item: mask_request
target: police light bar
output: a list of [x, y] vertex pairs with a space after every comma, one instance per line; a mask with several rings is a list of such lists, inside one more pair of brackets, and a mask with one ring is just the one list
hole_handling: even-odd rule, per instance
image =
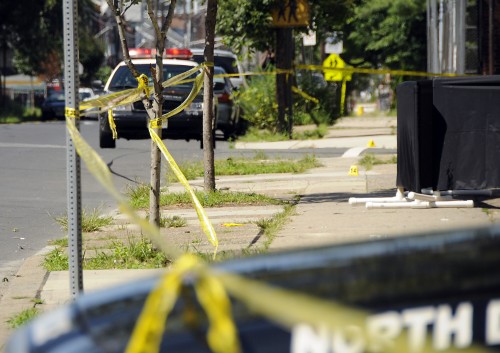
[[130, 48], [129, 50], [129, 54], [131, 58], [150, 58], [154, 56], [154, 50], [149, 48]]
[[193, 55], [191, 51], [189, 49], [181, 48], [168, 48], [165, 50], [165, 54], [166, 58], [171, 59], [191, 59]]

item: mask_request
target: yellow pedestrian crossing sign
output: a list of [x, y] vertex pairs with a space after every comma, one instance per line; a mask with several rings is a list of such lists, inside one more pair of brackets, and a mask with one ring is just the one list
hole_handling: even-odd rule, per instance
[[342, 70], [334, 70], [337, 69], [342, 69], [346, 68], [346, 64], [344, 60], [339, 56], [341, 55], [332, 52], [323, 62], [323, 69], [324, 77], [326, 81], [341, 81], [345, 80], [350, 81], [353, 75]]

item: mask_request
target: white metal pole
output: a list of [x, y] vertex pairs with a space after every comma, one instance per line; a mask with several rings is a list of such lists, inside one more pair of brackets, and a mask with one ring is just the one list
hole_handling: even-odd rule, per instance
[[[67, 147], [67, 202], [68, 232], [69, 262], [70, 286], [70, 294], [74, 300], [83, 290], [81, 215], [81, 199], [80, 160], [68, 131], [66, 135]], [[78, 90], [79, 86], [78, 67], [79, 62], [78, 57], [78, 53], [77, 0], [63, 0], [64, 52], [64, 63], [65, 111], [66, 119], [74, 119], [77, 128], [79, 128], [79, 101]]]

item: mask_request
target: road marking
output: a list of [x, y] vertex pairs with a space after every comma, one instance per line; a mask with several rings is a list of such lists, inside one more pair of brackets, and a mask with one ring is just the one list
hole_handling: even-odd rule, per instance
[[342, 156], [342, 158], [348, 158], [357, 157], [367, 148], [365, 147], [355, 147], [347, 150]]
[[66, 147], [67, 146], [57, 145], [49, 145], [35, 144], [31, 144], [11, 143], [0, 143], [0, 147], [11, 148], [46, 148], [65, 149]]

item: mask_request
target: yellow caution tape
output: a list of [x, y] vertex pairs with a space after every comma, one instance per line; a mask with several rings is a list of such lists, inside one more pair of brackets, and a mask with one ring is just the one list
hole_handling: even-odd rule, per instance
[[347, 79], [345, 75], [342, 80], [341, 93], [340, 111], [340, 115], [343, 116], [344, 112], [345, 101], [346, 91], [346, 83]]
[[150, 121], [150, 124], [151, 128], [156, 129], [162, 128], [162, 119], [160, 118], [158, 119], [154, 119]]
[[244, 224], [238, 223], [223, 223], [222, 226], [227, 227], [235, 227], [244, 226]]
[[115, 141], [118, 137], [116, 127], [114, 120], [112, 109], [109, 109], [108, 112], [108, 121], [110, 128], [110, 129], [112, 132], [112, 137]]
[[180, 250], [172, 245], [167, 243], [164, 238], [160, 237], [159, 229], [155, 227], [135, 213], [135, 212], [124, 199], [122, 195], [115, 187], [112, 180], [112, 175], [107, 165], [90, 145], [85, 141], [76, 127], [74, 119], [68, 118], [66, 122], [67, 129], [74, 144], [77, 152], [87, 167], [89, 171], [96, 179], [117, 202], [119, 210], [130, 217], [133, 222], [139, 225], [142, 229], [144, 234], [150, 238], [157, 246], [161, 248], [164, 253], [172, 259], [176, 259], [180, 254]]
[[166, 159], [170, 166], [170, 167], [180, 182], [186, 189], [191, 199], [199, 220], [203, 231], [207, 236], [211, 244], [215, 247], [214, 256], [216, 255], [218, 246], [218, 240], [214, 229], [209, 219], [189, 183], [161, 139], [152, 128], [149, 128], [149, 132], [153, 141], [154, 141]]
[[147, 75], [143, 74], [142, 74], [137, 78], [138, 82], [138, 89], [142, 90], [144, 92], [145, 96], [149, 98], [150, 94], [150, 89], [148, 85], [149, 83], [149, 79]]
[[301, 90], [297, 87], [296, 86], [292, 86], [292, 91], [298, 94], [307, 100], [309, 100], [316, 104], [320, 103], [318, 102], [320, 101], [316, 98], [311, 96], [305, 92]]
[[195, 286], [196, 294], [201, 305], [207, 314], [210, 326], [207, 335], [208, 345], [214, 353], [240, 353], [240, 345], [235, 325], [231, 316], [230, 302], [219, 280], [208, 272], [202, 262], [193, 255], [183, 255], [176, 263], [171, 271], [163, 275], [158, 286], [149, 294], [135, 327], [125, 352], [130, 353], [155, 353], [159, 352], [161, 341], [166, 325], [168, 316], [172, 310], [178, 298], [184, 277], [188, 275], [195, 280]]
[[65, 107], [65, 116], [71, 118], [76, 119], [80, 117], [79, 111], [73, 108], [67, 107]]
[[[186, 108], [196, 97], [201, 89], [203, 85], [203, 74], [198, 74], [194, 80], [193, 86], [189, 94], [185, 100], [177, 107], [173, 109], [167, 113], [161, 116], [161, 120], [165, 120], [174, 115], [177, 114]], [[181, 74], [163, 83], [163, 87], [169, 87], [166, 85], [173, 85], [178, 84], [178, 80], [172, 80], [179, 76], [183, 76], [194, 69], [182, 74]]]
[[388, 74], [402, 76], [418, 76], [433, 77], [431, 76], [440, 77], [446, 77], [465, 76], [464, 74], [446, 73], [434, 73], [418, 71], [403, 70], [383, 69], [356, 68], [352, 67], [336, 68], [331, 68], [318, 65], [296, 65], [295, 68], [300, 69], [316, 71], [325, 71], [323, 70], [337, 71], [349, 73], [376, 74]]

